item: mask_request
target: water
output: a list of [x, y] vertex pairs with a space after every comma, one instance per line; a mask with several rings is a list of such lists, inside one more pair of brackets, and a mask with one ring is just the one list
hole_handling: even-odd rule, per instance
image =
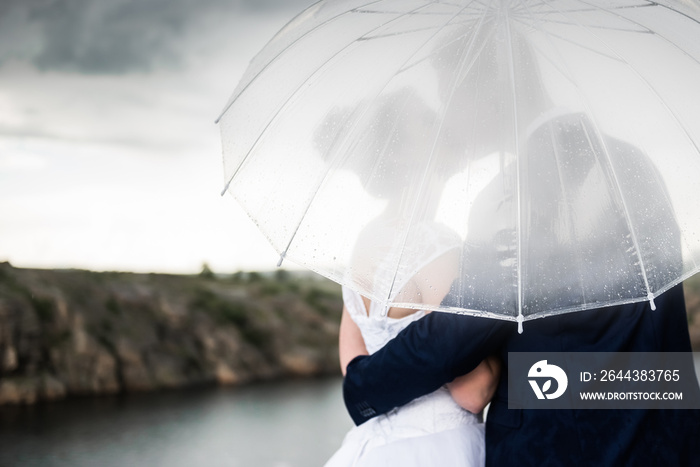
[[[0, 407], [0, 467], [165, 466], [171, 467], [210, 466], [261, 466], [282, 467], [322, 465], [338, 447], [352, 423], [344, 408], [341, 393], [341, 379], [336, 378], [261, 384], [242, 388], [215, 388], [108, 397], [80, 398], [29, 407]], [[696, 372], [700, 376], [700, 353], [695, 353]]]
[[109, 397], [82, 398], [31, 407], [0, 407], [0, 467], [64, 466], [257, 466], [285, 467], [322, 465], [338, 447], [352, 423], [344, 408], [341, 393], [341, 379], [329, 379], [261, 384], [243, 388], [216, 388]]

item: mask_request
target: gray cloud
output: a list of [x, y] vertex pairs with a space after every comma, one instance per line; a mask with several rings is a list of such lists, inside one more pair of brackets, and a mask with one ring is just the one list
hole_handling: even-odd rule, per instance
[[29, 61], [41, 69], [104, 74], [115, 74], [137, 71], [150, 71], [157, 68], [177, 67], [183, 59], [182, 49], [186, 47], [187, 39], [206, 32], [203, 28], [202, 18], [216, 18], [221, 22], [244, 13], [269, 14], [278, 10], [288, 11], [290, 15], [311, 4], [314, 0], [4, 0], [0, 5], [0, 45], [0, 63], [12, 59]]

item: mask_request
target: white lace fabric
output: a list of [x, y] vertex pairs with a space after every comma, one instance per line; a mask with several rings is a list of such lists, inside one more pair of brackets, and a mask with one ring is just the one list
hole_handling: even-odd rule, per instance
[[[347, 434], [341, 447], [327, 463], [325, 467], [339, 467], [352, 466], [375, 467], [390, 465], [401, 465], [405, 467], [429, 465], [446, 465], [458, 467], [476, 467], [484, 465], [484, 429], [479, 417], [461, 408], [452, 398], [446, 387], [442, 387], [436, 391], [414, 400], [385, 414], [376, 417], [353, 429]], [[362, 333], [368, 352], [372, 354], [381, 348], [408, 325], [424, 316], [426, 312], [422, 310], [398, 319], [381, 316], [381, 306], [371, 305], [368, 314], [361, 296], [356, 292], [343, 287], [343, 298], [348, 312]]]
[[[405, 435], [412, 432], [416, 435], [430, 433], [448, 429], [456, 428], [464, 424], [479, 423], [479, 417], [461, 408], [451, 397], [446, 387], [442, 387], [433, 393], [419, 398], [400, 408], [393, 410], [379, 418], [379, 422], [386, 432], [393, 432], [393, 437], [401, 433]], [[381, 317], [381, 307], [372, 303], [368, 314], [360, 294], [343, 286], [342, 290], [344, 303], [349, 314], [360, 330], [368, 352], [372, 354], [381, 348], [411, 323], [425, 316], [426, 311], [419, 310], [402, 318]]]
[[[442, 387], [436, 391], [416, 399], [405, 405], [372, 419], [353, 429], [347, 434], [341, 447], [327, 463], [325, 467], [338, 467], [353, 466], [374, 467], [390, 465], [401, 465], [405, 467], [431, 465], [447, 465], [457, 467], [476, 467], [484, 465], [484, 428], [479, 416], [462, 409], [452, 398], [446, 387]], [[373, 354], [384, 346], [410, 324], [426, 315], [426, 310], [418, 310], [401, 318], [393, 318], [386, 315], [383, 304], [372, 301], [367, 310], [361, 294], [347, 287], [342, 287], [343, 300], [348, 313], [360, 330], [368, 353]], [[427, 237], [434, 238], [435, 242], [421, 243], [430, 246], [417, 250], [421, 254], [409, 255], [400, 263], [397, 273], [393, 275], [394, 285], [390, 300], [394, 300], [409, 281], [415, 278], [422, 268], [457, 245], [459, 240], [448, 234], [445, 229], [426, 224], [414, 230], [404, 246], [411, 251], [415, 242], [423, 242]], [[396, 256], [396, 252], [388, 252], [385, 260]], [[377, 273], [374, 280], [383, 280], [382, 275]]]

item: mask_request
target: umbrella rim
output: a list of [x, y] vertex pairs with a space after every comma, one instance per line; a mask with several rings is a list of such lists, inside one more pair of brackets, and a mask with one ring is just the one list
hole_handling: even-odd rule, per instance
[[395, 302], [377, 297], [372, 294], [368, 294], [339, 277], [339, 275], [321, 271], [318, 267], [311, 265], [299, 260], [293, 255], [280, 253], [268, 238], [271, 245], [281, 256], [277, 267], [281, 266], [283, 260], [288, 260], [295, 264], [329, 279], [341, 286], [346, 287], [371, 300], [384, 305], [386, 311], [392, 307], [409, 308], [409, 309], [441, 312], [465, 315], [479, 318], [496, 319], [518, 323], [520, 333], [522, 330], [522, 323], [547, 317], [595, 309], [606, 308], [648, 301], [653, 312], [657, 310], [653, 300], [662, 294], [700, 272], [700, 264], [688, 272], [680, 276], [647, 296], [589, 303], [572, 306], [553, 308], [547, 310], [526, 315], [507, 315], [481, 310], [465, 308], [429, 305], [406, 302]]

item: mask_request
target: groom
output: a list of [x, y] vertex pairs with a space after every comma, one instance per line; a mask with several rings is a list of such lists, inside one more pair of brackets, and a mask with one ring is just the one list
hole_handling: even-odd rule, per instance
[[[428, 393], [476, 367], [487, 355], [499, 355], [505, 366], [489, 410], [486, 425], [486, 465], [700, 465], [700, 453], [695, 445], [700, 437], [700, 415], [697, 410], [538, 410], [508, 409], [508, 352], [691, 352], [682, 287], [677, 285], [656, 298], [656, 311], [646, 301], [548, 317], [525, 322], [524, 333], [518, 334], [516, 323], [444, 313], [432, 313], [408, 327], [392, 341], [372, 356], [359, 356], [348, 365], [344, 386], [345, 404], [356, 425]], [[545, 158], [555, 157], [558, 167], [571, 166], [569, 185], [560, 197], [541, 204], [554, 212], [531, 212], [528, 221], [533, 233], [527, 247], [547, 257], [548, 274], [567, 275], [567, 252], [560, 243], [569, 221], [555, 218], [562, 204], [586, 201], [587, 186], [601, 186], [595, 182], [610, 176], [612, 162], [603, 156], [607, 147], [619, 151], [617, 160], [624, 160], [639, 173], [630, 178], [639, 185], [619, 187], [627, 196], [627, 206], [663, 195], [643, 181], [656, 179], [651, 166], [639, 152], [622, 142], [608, 138], [596, 140], [592, 124], [581, 115], [571, 114], [550, 119], [529, 134], [527, 154], [537, 154], [518, 169], [525, 184], [529, 173], [557, 178], [531, 185], [532, 198], [552, 196], [550, 187], [562, 181], [562, 172], [547, 175]], [[494, 240], [493, 254], [511, 249], [515, 235], [503, 227], [514, 209], [512, 198], [501, 180], [494, 180], [475, 203], [495, 214], [489, 223], [469, 226], [469, 246]], [[591, 212], [592, 239], [579, 250], [587, 255], [579, 266], [586, 276], [596, 277], [617, 261], [613, 249], [620, 240], [606, 233], [618, 231], [620, 220], [614, 210], [617, 193], [610, 193], [610, 208], [603, 212]], [[648, 268], [668, 263], [680, 241], [671, 210], [638, 209], [647, 215], [637, 233], [639, 245], [659, 234], [665, 237], [671, 253], [655, 252], [646, 257]], [[512, 265], [504, 261], [496, 271], [466, 271], [469, 288], [455, 283], [443, 304], [475, 309], [487, 297], [482, 293], [494, 277], [512, 275]], [[556, 299], [551, 308], [568, 305], [566, 291], [550, 290], [538, 298], [539, 302]], [[576, 141], [589, 141], [589, 147], [571, 152], [576, 157], [559, 164], [566, 155], [556, 150], [573, 146]], [[464, 265], [484, 265], [474, 250], [465, 248]], [[612, 285], [621, 295], [636, 284], [623, 281]], [[505, 289], [499, 300], [507, 307], [517, 300]], [[546, 145], [563, 138], [548, 151]]]
[[[600, 351], [611, 352], [658, 351], [689, 352], [690, 348], [682, 289], [678, 285], [659, 297], [653, 312], [647, 302], [545, 318], [526, 323], [524, 334], [517, 334], [516, 325], [493, 320], [435, 312], [409, 326], [403, 333], [372, 356], [359, 356], [349, 364], [344, 384], [345, 404], [355, 423], [359, 425], [369, 419], [435, 390], [443, 384], [472, 370], [485, 356], [497, 354], [507, 363], [508, 352], [548, 351]], [[507, 408], [508, 388], [506, 367], [490, 407], [486, 424], [486, 465], [586, 465], [607, 466], [630, 465], [700, 465], [697, 441], [700, 437], [700, 417], [695, 410], [527, 410]]]

